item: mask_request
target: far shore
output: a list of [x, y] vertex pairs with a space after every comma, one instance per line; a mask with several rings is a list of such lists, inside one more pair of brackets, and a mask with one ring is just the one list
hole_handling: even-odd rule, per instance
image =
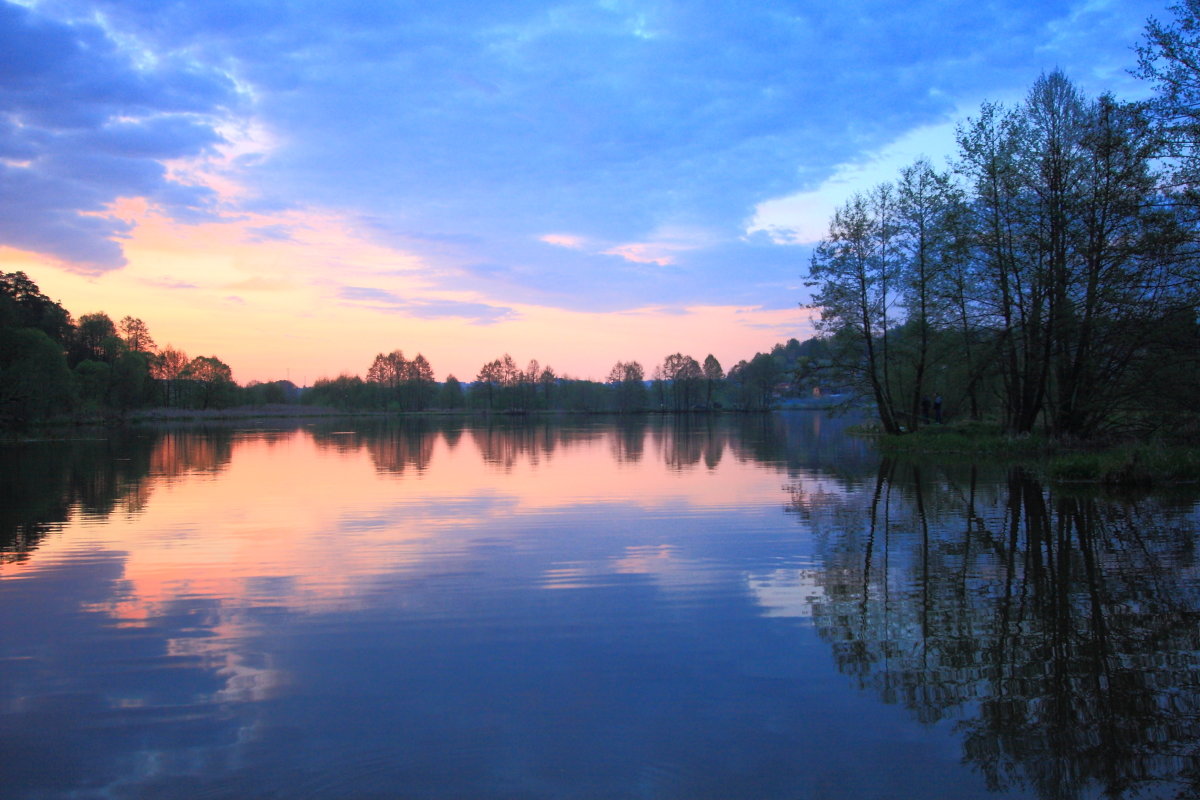
[[645, 409], [637, 411], [546, 409], [529, 410], [511, 409], [486, 410], [482, 409], [430, 409], [419, 411], [345, 410], [329, 407], [294, 405], [268, 405], [264, 406], [244, 406], [219, 409], [191, 409], [163, 408], [143, 409], [131, 412], [121, 418], [98, 419], [86, 424], [128, 424], [231, 420], [326, 418], [371, 418], [375, 419], [441, 417], [525, 417], [534, 418], [576, 416], [703, 415], [761, 413], [792, 410], [820, 411], [833, 410], [834, 406], [800, 405], [754, 410], [727, 408], [698, 409], [679, 411], [668, 409]]
[[296, 404], [248, 405], [207, 409], [160, 407], [133, 410], [125, 413], [53, 418], [30, 424], [26, 427], [0, 427], [0, 437], [28, 438], [32, 432], [60, 430], [67, 428], [112, 428], [130, 425], [226, 422], [273, 422], [328, 419], [407, 419], [461, 417], [484, 418], [557, 418], [573, 416], [679, 416], [760, 413], [791, 410], [830, 411], [841, 408], [842, 404], [808, 402], [793, 402], [767, 409], [714, 408], [679, 411], [671, 409], [645, 409], [638, 411], [545, 409], [533, 410], [507, 409], [489, 410], [464, 408], [456, 409], [428, 409], [420, 411], [376, 410], [348, 410], [331, 407]]
[[198, 421], [216, 420], [282, 419], [324, 417], [374, 417], [391, 416], [387, 412], [367, 411], [345, 411], [331, 407], [290, 404], [271, 404], [258, 406], [239, 406], [216, 409], [190, 409], [163, 407], [135, 410], [116, 420], [103, 420], [130, 423]]

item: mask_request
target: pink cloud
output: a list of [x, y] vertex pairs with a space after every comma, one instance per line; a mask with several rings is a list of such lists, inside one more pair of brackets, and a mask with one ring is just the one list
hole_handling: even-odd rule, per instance
[[659, 244], [649, 243], [633, 243], [615, 247], [605, 251], [604, 254], [618, 256], [632, 262], [667, 266], [674, 263], [674, 257], [661, 252], [671, 247]]
[[578, 250], [583, 248], [585, 243], [585, 238], [569, 234], [547, 234], [539, 237], [539, 240], [548, 244], [565, 248]]

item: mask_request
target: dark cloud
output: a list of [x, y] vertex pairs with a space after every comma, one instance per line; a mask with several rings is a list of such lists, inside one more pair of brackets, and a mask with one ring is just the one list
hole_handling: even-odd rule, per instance
[[125, 262], [118, 239], [129, 230], [124, 222], [93, 216], [121, 196], [144, 196], [178, 219], [199, 219], [208, 213], [214, 198], [210, 190], [171, 181], [162, 160], [200, 155], [222, 141], [214, 125], [238, 101], [234, 85], [224, 73], [166, 53], [152, 55], [124, 49], [100, 26], [91, 22], [64, 22], [12, 3], [0, 2], [0, 141], [0, 224], [0, 243], [62, 259], [77, 268], [99, 271], [121, 266]]

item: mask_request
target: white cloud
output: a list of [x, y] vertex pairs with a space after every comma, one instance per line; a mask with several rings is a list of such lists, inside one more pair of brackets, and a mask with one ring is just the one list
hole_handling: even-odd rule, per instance
[[674, 264], [678, 255], [710, 247], [718, 243], [719, 239], [708, 231], [701, 228], [682, 226], [663, 226], [652, 232], [645, 241], [621, 243], [605, 250], [602, 254], [618, 256], [630, 262], [666, 266]]
[[956, 127], [959, 121], [969, 116], [969, 112], [957, 112], [946, 121], [913, 129], [881, 149], [864, 154], [860, 159], [839, 165], [830, 177], [815, 189], [765, 201], [756, 206], [754, 215], [746, 231], [747, 235], [763, 231], [778, 244], [807, 244], [817, 242], [826, 234], [829, 221], [835, 210], [855, 193], [865, 191], [881, 183], [895, 179], [901, 169], [923, 155], [938, 165], [954, 152]]
[[824, 588], [820, 583], [818, 570], [809, 569], [778, 569], [764, 573], [748, 573], [746, 579], [752, 596], [762, 609], [765, 616], [778, 617], [812, 618], [815, 606], [825, 598]]

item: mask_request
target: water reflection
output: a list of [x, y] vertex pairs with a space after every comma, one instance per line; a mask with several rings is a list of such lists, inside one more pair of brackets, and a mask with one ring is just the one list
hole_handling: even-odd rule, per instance
[[0, 795], [16, 797], [214, 797], [281, 796], [790, 798], [803, 797], [1071, 797], [1099, 787], [1119, 797], [1141, 788], [1194, 789], [1197, 572], [1192, 550], [1193, 500], [1145, 499], [1132, 503], [1050, 493], [1016, 473], [974, 467], [948, 469], [880, 461], [865, 442], [843, 436], [844, 419], [795, 414], [675, 418], [328, 421], [285, 429], [149, 429], [92, 441], [22, 445], [0, 450], [6, 563], [0, 563]]
[[846, 439], [844, 429], [855, 420], [850, 417], [825, 417], [818, 414], [783, 415], [750, 414], [731, 417], [638, 415], [611, 418], [600, 425], [588, 418], [567, 421], [551, 418], [494, 417], [478, 420], [453, 416], [355, 422], [351, 430], [339, 430], [336, 421], [305, 429], [319, 447], [346, 453], [367, 449], [379, 471], [401, 473], [407, 470], [426, 470], [440, 442], [452, 450], [464, 434], [470, 438], [483, 461], [511, 473], [515, 466], [552, 460], [556, 451], [566, 448], [585, 448], [605, 441], [617, 463], [638, 463], [649, 449], [668, 467], [684, 470], [700, 466], [715, 469], [728, 448], [739, 460], [784, 465], [790, 469], [824, 469], [838, 473], [870, 470], [875, 458], [867, 442]]
[[90, 517], [103, 518], [115, 512], [137, 514], [147, 504], [155, 481], [173, 479], [194, 472], [217, 472], [227, 465], [232, 455], [232, 431], [193, 431], [187, 433], [142, 431], [47, 442], [10, 443], [0, 447], [3, 478], [0, 482], [0, 563], [24, 560], [45, 536], [60, 529], [75, 511]]
[[1200, 589], [1193, 503], [1153, 497], [1125, 503], [1082, 494], [1051, 492], [1018, 469], [993, 482], [974, 468], [955, 473], [883, 460], [872, 491], [841, 498], [811, 494], [802, 483], [793, 484], [791, 509], [808, 520], [821, 539], [822, 569], [810, 573], [810, 611], [823, 638], [830, 643], [840, 669], [887, 702], [901, 704], [924, 723], [956, 718], [966, 759], [980, 770], [994, 791], [1027, 785], [1043, 798], [1075, 798], [1099, 789], [1107, 796], [1195, 796], [1200, 793]]

